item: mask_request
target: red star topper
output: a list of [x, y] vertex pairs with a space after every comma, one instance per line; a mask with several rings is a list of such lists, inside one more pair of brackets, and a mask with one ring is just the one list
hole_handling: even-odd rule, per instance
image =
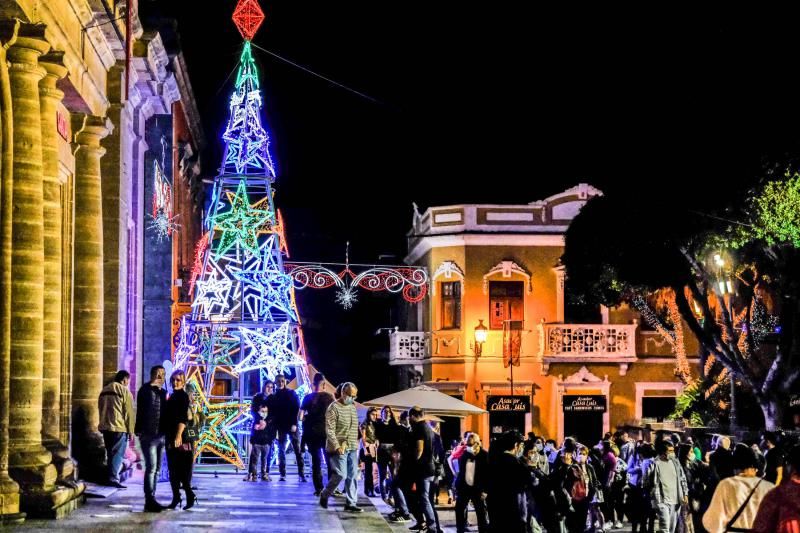
[[240, 33], [245, 40], [250, 41], [253, 37], [262, 23], [265, 17], [263, 12], [257, 0], [239, 0], [232, 17]]

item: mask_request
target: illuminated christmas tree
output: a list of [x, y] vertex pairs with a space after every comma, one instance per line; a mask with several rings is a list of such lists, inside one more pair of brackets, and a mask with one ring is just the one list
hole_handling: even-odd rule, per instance
[[193, 296], [192, 313], [183, 319], [172, 367], [185, 369], [188, 379], [188, 390], [193, 394], [204, 423], [196, 453], [210, 452], [238, 466], [243, 466], [240, 435], [246, 432], [249, 407], [246, 400], [267, 379], [274, 379], [277, 373], [296, 377], [301, 395], [309, 384], [292, 279], [284, 270], [283, 257], [287, 250], [280, 216], [273, 203], [273, 185], [277, 173], [269, 149], [269, 136], [262, 123], [262, 101], [256, 65], [252, 55], [251, 39], [265, 18], [256, 0], [240, 0], [232, 17], [245, 41], [240, 58], [234, 91], [230, 100], [229, 117], [223, 138], [225, 149], [220, 175], [215, 179], [209, 210], [205, 219], [206, 233], [199, 244], [190, 290]]

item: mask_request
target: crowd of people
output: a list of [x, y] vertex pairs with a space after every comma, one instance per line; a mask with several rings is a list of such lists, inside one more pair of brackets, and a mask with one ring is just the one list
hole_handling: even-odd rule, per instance
[[[361, 423], [355, 405], [358, 390], [354, 383], [342, 383], [333, 394], [324, 391], [324, 376], [316, 374], [312, 391], [301, 400], [282, 375], [253, 397], [249, 466], [245, 482], [269, 481], [273, 454], [277, 456], [281, 481], [286, 481], [286, 447], [292, 447], [300, 481], [306, 482], [303, 452], [309, 450], [313, 488], [320, 506], [327, 509], [331, 496], [345, 499], [345, 512], [359, 513], [358, 480], [363, 477], [365, 496], [380, 497], [394, 509], [386, 518], [395, 523], [415, 521], [410, 531], [442, 532], [437, 509], [442, 491], [455, 506], [457, 532], [466, 532], [469, 508], [474, 510], [479, 533], [580, 533], [616, 530], [629, 526], [633, 533], [677, 533], [747, 531], [762, 533], [800, 533], [800, 447], [779, 433], [764, 432], [759, 442], [733, 444], [730, 437], [720, 435], [705, 443], [694, 442], [690, 436], [666, 432], [635, 441], [624, 431], [608, 434], [592, 445], [568, 437], [560, 444], [540, 436], [512, 431], [495, 436], [486, 449], [478, 432], [468, 432], [445, 448], [436, 421], [430, 421], [418, 406], [396, 414], [392, 407], [370, 408]], [[149, 381], [138, 390], [135, 413], [127, 372], [121, 370], [99, 396], [100, 428], [106, 445], [109, 485], [124, 488], [118, 476], [127, 445], [134, 433], [139, 437], [145, 468], [145, 511], [157, 512], [182, 505], [184, 490], [187, 510], [198, 503], [191, 484], [194, 450], [200, 427], [184, 389], [186, 377], [180, 370], [171, 375], [172, 394], [166, 395], [164, 367], [152, 367]], [[156, 502], [155, 491], [165, 450], [173, 499], [166, 507]]]

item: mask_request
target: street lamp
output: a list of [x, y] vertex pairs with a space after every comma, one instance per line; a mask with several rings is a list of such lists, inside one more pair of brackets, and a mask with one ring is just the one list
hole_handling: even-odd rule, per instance
[[474, 332], [474, 348], [476, 357], [480, 357], [482, 353], [482, 348], [487, 339], [488, 333], [488, 328], [483, 324], [483, 320], [479, 318], [479, 324], [475, 327]]
[[[730, 277], [725, 274], [725, 260], [719, 252], [713, 256], [714, 263], [717, 267], [717, 283], [722, 306], [726, 309], [732, 328], [733, 326], [733, 306], [732, 297], [734, 293], [732, 281]], [[735, 377], [733, 372], [729, 372], [730, 390], [730, 425], [733, 430], [737, 425], [737, 409], [736, 400]]]

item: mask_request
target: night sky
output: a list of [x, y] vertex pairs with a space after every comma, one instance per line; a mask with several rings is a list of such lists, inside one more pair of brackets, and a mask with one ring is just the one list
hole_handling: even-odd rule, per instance
[[[791, 17], [762, 17], [752, 12], [690, 11], [680, 12], [543, 10], [527, 2], [379, 1], [260, 1], [268, 17], [253, 43], [369, 96], [377, 102], [347, 92], [255, 49], [261, 72], [267, 121], [279, 174], [276, 200], [284, 215], [292, 260], [343, 261], [345, 241], [351, 241], [351, 260], [373, 264], [382, 253], [403, 260], [414, 200], [421, 207], [462, 203], [525, 203], [545, 198], [579, 182], [589, 182], [609, 194], [629, 194], [635, 201], [652, 203], [671, 217], [688, 208], [713, 212], [799, 153], [800, 89], [797, 82], [800, 45]], [[175, 17], [210, 145], [203, 164], [210, 175], [218, 166], [228, 99], [242, 40], [230, 19], [235, 0], [139, 0], [143, 17], [156, 13]], [[335, 380], [362, 376], [374, 348], [388, 345], [386, 339], [372, 335], [377, 327], [393, 326], [391, 298], [379, 298], [346, 313], [333, 304], [334, 292], [299, 294], [311, 359]]]

